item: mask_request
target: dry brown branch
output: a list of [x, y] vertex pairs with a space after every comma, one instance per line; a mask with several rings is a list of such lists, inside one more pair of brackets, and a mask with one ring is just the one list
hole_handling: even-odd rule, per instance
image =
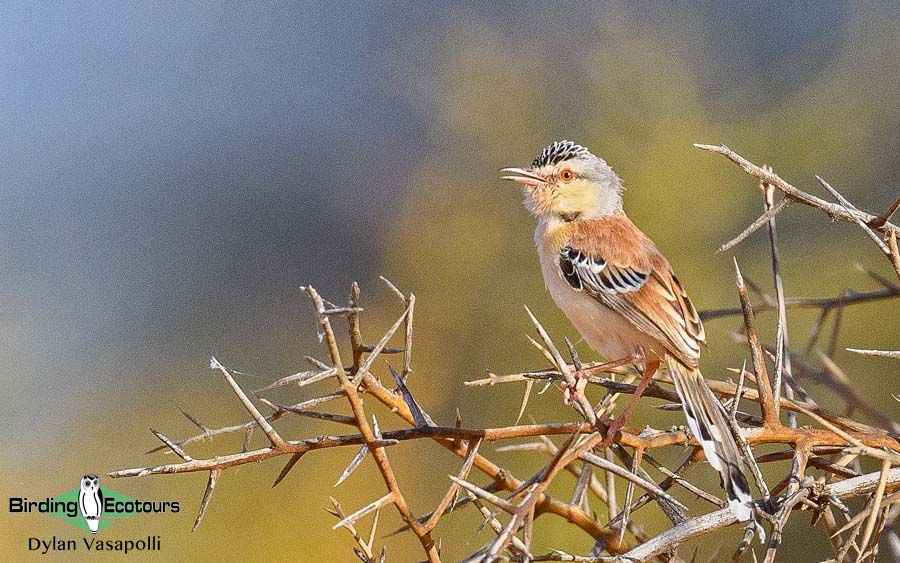
[[[626, 428], [608, 436], [606, 430], [617, 396], [637, 393], [635, 358], [583, 364], [568, 339], [564, 339], [571, 362], [566, 361], [548, 331], [527, 311], [539, 338], [530, 340], [550, 368], [507, 375], [491, 374], [466, 385], [522, 385], [524, 393], [513, 426], [467, 428], [458, 414], [454, 426], [437, 425], [414, 396], [412, 354], [414, 298], [384, 280], [401, 303], [403, 313], [374, 345], [363, 338], [359, 285], [353, 284], [346, 306], [325, 302], [313, 288], [303, 288], [315, 307], [315, 320], [329, 356], [328, 364], [307, 356], [312, 367], [277, 379], [248, 395], [236, 382], [230, 370], [213, 358], [210, 365], [224, 378], [250, 420], [223, 428], [211, 428], [179, 408], [200, 432], [178, 440], [151, 429], [161, 444], [150, 453], [175, 453], [175, 462], [110, 472], [111, 478], [205, 471], [210, 474], [194, 525], [195, 530], [206, 512], [218, 480], [228, 468], [286, 456], [274, 484], [280, 484], [309, 451], [351, 447], [357, 452], [336, 479], [340, 484], [371, 457], [385, 488], [367, 497], [373, 501], [347, 514], [335, 499], [329, 511], [354, 540], [354, 553], [365, 563], [385, 562], [388, 552], [374, 548], [379, 515], [386, 506], [396, 510], [405, 525], [394, 533], [413, 533], [427, 561], [441, 561], [442, 555], [433, 535], [441, 533], [441, 522], [452, 514], [475, 512], [493, 536], [464, 561], [581, 561], [586, 562], [683, 561], [674, 550], [684, 542], [736, 523], [717, 495], [698, 486], [686, 473], [704, 458], [696, 440], [679, 427], [666, 430]], [[861, 227], [895, 265], [900, 262], [896, 247], [897, 227], [888, 221], [898, 202], [877, 217], [861, 212], [824, 182], [839, 203], [832, 204], [796, 189], [766, 168], [756, 166], [724, 147], [701, 147], [724, 154], [761, 181], [764, 213], [724, 248], [733, 248], [765, 224], [769, 234], [774, 294], [746, 280], [734, 261], [740, 308], [706, 312], [705, 319], [741, 314], [753, 371], [735, 370], [738, 382], [709, 380], [710, 389], [723, 398], [733, 433], [741, 446], [762, 496], [757, 508], [761, 519], [771, 521], [772, 533], [764, 555], [767, 562], [777, 559], [784, 526], [795, 513], [810, 510], [831, 541], [836, 560], [873, 560], [881, 544], [896, 538], [887, 528], [900, 511], [900, 444], [894, 434], [822, 408], [797, 381], [811, 377], [837, 391], [851, 412], [859, 412], [895, 432], [897, 422], [869, 407], [833, 359], [842, 310], [855, 304], [900, 296], [900, 287], [873, 272], [865, 272], [882, 286], [880, 290], [821, 299], [785, 297], [775, 223], [794, 202], [810, 206]], [[415, 513], [387, 453], [401, 442], [423, 450], [433, 443], [457, 455], [460, 465], [441, 488], [440, 502], [428, 513]], [[587, 393], [575, 394], [573, 422], [519, 424], [535, 383], [574, 391], [575, 373], [589, 376]], [[831, 312], [836, 313], [819, 372], [789, 350], [788, 310], [814, 307], [821, 311], [807, 349], [812, 351]], [[532, 541], [544, 515], [559, 517], [594, 540], [592, 553], [577, 555], [556, 550], [545, 554], [532, 553]], [[539, 470], [523, 479], [491, 460], [483, 443], [519, 441], [497, 449], [523, 456], [544, 456]], [[351, 432], [289, 439], [277, 426], [284, 417], [311, 417]], [[242, 451], [202, 459], [191, 455], [194, 444], [231, 433], [243, 433]], [[664, 408], [680, 409], [671, 381], [664, 372], [646, 389], [640, 401], [665, 400]], [[277, 388], [282, 392], [325, 385], [338, 386], [293, 404], [279, 404], [262, 395]], [[383, 432], [363, 401], [364, 395], [385, 406], [404, 427]], [[762, 343], [756, 327], [758, 311], [778, 311], [775, 344]], [[641, 520], [658, 510], [672, 520], [673, 528], [655, 536], [647, 535]], [[658, 449], [687, 446], [692, 450], [683, 462], [670, 469], [658, 461]], [[773, 487], [766, 483], [757, 466], [790, 461], [790, 467]], [[747, 526], [741, 545], [722, 549], [736, 561], [753, 549], [754, 526]], [[691, 514], [674, 493], [702, 499], [715, 508], [709, 514]], [[399, 373], [377, 361], [384, 354], [403, 354]], [[882, 470], [862, 476], [861, 458], [880, 461]], [[335, 323], [346, 323], [348, 354], [342, 354]], [[327, 405], [344, 400], [353, 415], [326, 412]], [[267, 438], [266, 447], [250, 448], [256, 428]], [[863, 509], [852, 511], [841, 499], [865, 498]], [[373, 517], [367, 540], [358, 531], [360, 519]], [[565, 501], [549, 496], [548, 491], [566, 482]], [[850, 349], [863, 354], [897, 357], [897, 352]], [[761, 445], [779, 446], [763, 456], [753, 452]], [[762, 417], [742, 411], [750, 405], [758, 406]], [[587, 395], [602, 390], [602, 399], [592, 404]], [[747, 289], [762, 302], [753, 308]], [[621, 507], [615, 493], [626, 487]], [[771, 383], [766, 358], [775, 366]], [[396, 385], [388, 388], [374, 372]], [[774, 189], [785, 195], [775, 204]], [[257, 403], [272, 411], [264, 416]]]
[[878, 356], [892, 358], [896, 359], [900, 359], [900, 351], [869, 350], [851, 348], [847, 348], [847, 350], [856, 353], [863, 355]]
[[756, 331], [754, 313], [748, 297], [742, 276], [736, 258], [734, 261], [738, 290], [744, 318], [748, 343], [750, 347], [759, 399], [765, 425], [769, 427], [776, 426], [778, 419], [778, 406], [775, 404], [769, 380], [763, 352]]
[[[776, 370], [773, 383], [775, 397], [776, 419], [779, 414], [780, 399], [783, 391], [787, 398], [793, 398], [793, 390], [791, 386], [782, 384], [783, 372], [791, 370], [791, 364], [790, 355], [787, 351], [789, 344], [784, 288], [781, 269], [776, 220], [774, 214], [767, 222], [774, 283], [776, 294], [778, 320], [777, 325], [775, 368]], [[767, 211], [775, 210], [774, 199], [774, 187], [764, 181], [760, 181], [760, 188], [764, 196], [764, 206]], [[796, 418], [792, 413], [788, 413], [788, 426], [796, 426]], [[791, 201], [783, 197], [781, 201]], [[769, 167], [765, 168], [771, 171]]]
[[[726, 508], [712, 513], [694, 518], [658, 536], [651, 542], [645, 543], [622, 556], [621, 561], [635, 560], [644, 561], [688, 540], [732, 524], [736, 521], [732, 513]], [[833, 496], [840, 499], [848, 498], [872, 491], [878, 486], [881, 472], [877, 472], [860, 477], [843, 481], [829, 486], [824, 489], [823, 494]], [[900, 468], [895, 468], [887, 474], [887, 483], [894, 488], [900, 486]]]
[[798, 189], [782, 179], [772, 171], [756, 165], [741, 156], [724, 145], [715, 145], [695, 144], [694, 146], [701, 149], [721, 154], [742, 168], [746, 173], [774, 186], [795, 202], [809, 206], [824, 212], [832, 219], [840, 220], [855, 223], [857, 218], [868, 224], [876, 231], [887, 234], [891, 232], [900, 232], [900, 228], [886, 220], [879, 220], [879, 217], [860, 211], [852, 207], [848, 210], [844, 206], [828, 202]]
[[[534, 561], [577, 561], [585, 563], [622, 563], [634, 561], [645, 561], [668, 552], [684, 542], [730, 525], [736, 521], [729, 509], [725, 508], [711, 513], [693, 518], [681, 524], [624, 554], [616, 557], [577, 557], [562, 553], [545, 555], [534, 559]], [[878, 472], [847, 480], [823, 488], [820, 496], [840, 499], [854, 497], [874, 490], [879, 487], [883, 478], [886, 488], [891, 487], [895, 489], [900, 487], [900, 468], [896, 468], [886, 473]], [[787, 506], [792, 510], [796, 510], [799, 494], [787, 504], [781, 506]], [[808, 496], [813, 489], [807, 489], [804, 496]], [[789, 514], [790, 510], [782, 513]]]
[[345, 527], [359, 547], [354, 549], [354, 553], [365, 563], [385, 563], [386, 559], [386, 546], [383, 546], [379, 556], [376, 558], [373, 548], [375, 536], [377, 530], [380, 512], [380, 508], [374, 509], [374, 516], [368, 540], [364, 540], [358, 532], [354, 524], [355, 519], [351, 519], [345, 516], [344, 512], [340, 504], [335, 498], [331, 497], [330, 500], [332, 504], [333, 508], [325, 510], [340, 520], [338, 527]]
[[[396, 323], [382, 339], [357, 372], [353, 381], [345, 374], [338, 345], [322, 300], [314, 288], [306, 286], [305, 290], [316, 307], [320, 326], [325, 335], [325, 339], [332, 359], [332, 366], [336, 371], [341, 387], [350, 403], [357, 425], [390, 493], [391, 501], [395, 506], [404, 521], [418, 538], [430, 563], [441, 561], [435, 543], [431, 537], [430, 532], [421, 525], [413, 514], [400, 488], [387, 457], [384, 445], [380, 443], [382, 439], [377, 429], [370, 426], [360, 398], [356, 380], [360, 379], [366, 375], [380, 350], [388, 341], [397, 327]], [[405, 319], [412, 305], [408, 305], [401, 320]], [[273, 441], [273, 447], [277, 449], [280, 446]]]
[[[563, 425], [529, 425], [496, 429], [470, 430], [454, 427], [427, 427], [382, 433], [381, 438], [384, 447], [405, 439], [444, 437], [456, 440], [467, 439], [482, 439], [493, 440], [527, 436], [543, 436], [555, 434], [567, 434], [575, 430], [587, 433], [592, 431], [587, 424], [570, 423]], [[176, 464], [154, 468], [143, 468], [139, 470], [132, 470], [129, 474], [165, 473], [216, 469], [220, 471], [228, 466], [255, 461], [279, 454], [270, 448], [246, 453], [234, 459], [220, 459], [191, 464]], [[633, 447], [651, 448], [683, 443], [687, 438], [680, 432], [657, 432], [649, 434], [637, 435], [626, 429], [619, 437], [620, 442]], [[357, 434], [343, 437], [333, 437], [329, 440], [316, 439], [309, 441], [290, 442], [288, 447], [297, 455], [305, 451], [343, 445], [358, 445], [365, 442], [363, 436]], [[780, 439], [790, 442], [811, 431], [807, 429], [782, 429], [779, 436], [762, 428], [762, 433], [754, 435], [752, 430], [748, 434], [750, 441], [757, 443], [767, 443], [771, 439]], [[727, 388], [729, 384], [721, 382], [712, 382], [714, 390], [735, 393], [737, 388]], [[787, 401], [791, 408], [799, 410], [804, 408]], [[663, 396], [671, 401], [676, 397], [669, 392]], [[620, 390], [633, 390], [634, 386], [624, 388], [616, 386]], [[754, 398], [752, 390], [748, 394], [750, 400]], [[662, 389], [658, 389], [651, 394], [659, 394]], [[600, 379], [600, 383], [611, 383]], [[130, 472], [120, 472], [124, 475]]]
[[[563, 358], [544, 328], [541, 324], [527, 307], [525, 307], [527, 314], [535, 326], [538, 333], [544, 341], [546, 349], [549, 353], [548, 358], [554, 366], [561, 374], [568, 388], [573, 390], [577, 387], [575, 377], [569, 369], [568, 364]], [[592, 426], [596, 423], [596, 415], [592, 406], [583, 395], [576, 396], [576, 404], [580, 409], [583, 415]]]
[[[360, 433], [299, 440], [287, 440], [270, 437], [270, 447], [207, 459], [192, 459], [182, 448], [190, 439], [175, 442], [159, 435], [165, 446], [180, 455], [181, 463], [124, 470], [109, 474], [115, 477], [200, 471], [210, 471], [210, 484], [204, 496], [198, 521], [206, 511], [216, 481], [223, 471], [231, 467], [290, 454], [290, 460], [279, 476], [279, 482], [307, 451], [346, 446], [364, 446], [368, 452], [381, 452], [402, 441], [426, 439], [434, 440], [462, 457], [464, 461], [457, 480], [463, 481], [472, 467], [491, 477], [496, 490], [513, 491], [512, 499], [519, 498], [515, 505], [495, 495], [491, 499], [513, 511], [514, 515], [485, 553], [500, 553], [516, 538], [515, 532], [531, 525], [534, 517], [548, 513], [560, 515], [602, 541], [603, 549], [614, 555], [630, 549], [613, 527], [614, 516], [620, 512], [604, 493], [609, 504], [611, 523], [605, 529], [588, 516], [577, 499], [568, 504], [547, 497], [543, 491], [561, 469], [572, 467], [576, 459], [586, 459], [611, 476], [617, 475], [652, 492], [647, 498], [625, 504], [624, 510], [632, 512], [644, 503], [663, 500], [677, 506], [678, 502], [663, 491], [677, 481], [690, 490], [701, 491], [681, 477], [671, 478], [682, 470], [664, 472], [666, 479], [658, 486], [639, 478], [631, 471], [589, 452], [605, 438], [588, 423], [534, 424], [482, 429], [417, 425], [416, 404], [407, 388], [408, 398], [384, 388], [369, 372], [353, 375], [368, 363], [359, 355], [361, 366], [350, 368], [339, 367], [339, 351], [333, 357], [330, 376], [322, 380], [341, 380], [341, 392], [329, 394], [328, 401], [362, 392], [371, 394], [390, 407], [413, 428], [382, 432], [369, 425], [365, 415], [358, 407], [351, 418], [316, 412], [317, 417], [358, 427]], [[550, 464], [528, 481], [514, 479], [511, 473], [493, 464], [477, 452], [476, 443], [533, 436], [542, 438], [553, 435], [569, 436], [570, 441], [580, 434], [587, 439], [556, 450]], [[896, 443], [884, 434], [846, 433], [853, 440], [828, 430], [774, 426], [751, 429], [743, 431], [750, 444], [776, 443], [795, 444], [806, 440], [821, 445], [839, 446], [834, 452], [844, 451], [846, 447], [897, 448]], [[626, 428], [614, 437], [613, 443], [643, 452], [662, 447], [692, 443], [683, 431], [639, 431]], [[438, 526], [459, 485], [453, 482], [437, 508], [424, 519], [415, 519], [410, 510], [408, 517], [419, 529], [424, 549], [430, 531]], [[260, 399], [276, 412], [264, 418], [245, 395], [241, 401], [253, 418], [249, 427], [267, 425], [285, 415], [310, 416], [309, 410], [280, 405]], [[396, 504], [394, 491], [400, 488], [386, 462], [380, 469], [389, 474], [385, 479], [389, 492], [377, 501], [341, 519], [340, 527], [388, 504]], [[595, 375], [590, 382], [617, 393], [630, 393], [636, 389], [634, 385], [612, 381]], [[674, 401], [678, 398], [672, 391], [655, 384], [647, 390], [646, 396]], [[329, 349], [336, 351], [336, 343], [328, 315], [319, 315]], [[739, 392], [732, 383], [711, 381], [711, 388], [727, 397]], [[818, 407], [785, 400], [784, 407], [799, 412], [817, 412]], [[248, 430], [248, 425], [239, 425], [223, 430], [206, 429], [196, 439], [229, 431]], [[531, 378], [561, 379], [562, 375], [554, 370], [530, 373]], [[492, 376], [493, 381], [520, 382], [530, 378], [523, 375], [518, 377]], [[749, 389], [744, 395], [745, 400], [758, 401], [759, 391]], [[649, 540], [629, 522], [628, 530], [642, 541]], [[849, 421], [829, 413], [823, 415], [853, 428]], [[554, 367], [570, 366], [550, 353]], [[214, 366], [225, 375], [230, 372], [216, 361]], [[354, 346], [363, 347], [361, 339], [356, 337]], [[597, 369], [606, 364], [582, 366]], [[514, 543], [513, 553], [523, 553]], [[613, 366], [608, 369], [614, 372], [620, 368]], [[281, 436], [272, 428], [272, 436]], [[380, 459], [387, 461], [386, 452]]]
[[[819, 309], [823, 311], [840, 310], [847, 306], [893, 298], [900, 297], [900, 288], [894, 287], [887, 287], [869, 292], [851, 292], [840, 296], [827, 298], [785, 298], [785, 309]], [[700, 315], [703, 322], [723, 317], [738, 316], [742, 314], [742, 308], [724, 308], [720, 309], [702, 311]], [[777, 305], [764, 303], [753, 309], [757, 312], [777, 311]]]
[[778, 214], [789, 206], [792, 200], [784, 196], [776, 205], [767, 205], [766, 210], [750, 225], [745, 230], [732, 240], [722, 245], [717, 252], [725, 252], [738, 245], [764, 225], [772, 224], [775, 218]]

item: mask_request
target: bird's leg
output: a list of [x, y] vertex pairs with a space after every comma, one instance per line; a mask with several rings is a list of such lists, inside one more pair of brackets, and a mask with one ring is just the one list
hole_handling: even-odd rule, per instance
[[641, 356], [635, 355], [631, 355], [624, 358], [604, 363], [580, 370], [576, 374], [577, 376], [580, 372], [583, 377], [588, 377], [595, 372], [609, 372], [614, 369], [620, 367], [642, 363], [645, 363], [645, 359]]
[[660, 363], [659, 359], [645, 359], [643, 361], [644, 367], [641, 379], [628, 404], [622, 413], [607, 426], [607, 436], [604, 442], [609, 441], [624, 427], [626, 421], [637, 402], [649, 385], [653, 377], [659, 369]]
[[637, 363], [644, 363], [645, 361], [641, 356], [632, 355], [621, 359], [608, 362], [587, 368], [581, 368], [581, 366], [576, 366], [576, 370], [574, 371], [575, 385], [570, 387], [565, 381], [561, 385], [563, 390], [565, 404], [572, 402], [578, 402], [592, 374], [596, 372], [602, 372]]

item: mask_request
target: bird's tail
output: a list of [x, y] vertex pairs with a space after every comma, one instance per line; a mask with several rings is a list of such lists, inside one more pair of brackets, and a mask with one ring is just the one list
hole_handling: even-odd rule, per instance
[[722, 406], [707, 385], [698, 369], [687, 367], [673, 357], [667, 357], [666, 362], [682, 404], [690, 430], [700, 443], [709, 462], [720, 474], [721, 484], [726, 494], [731, 511], [739, 521], [748, 521], [753, 517], [752, 500], [749, 485], [744, 473], [744, 461], [743, 456], [735, 441], [725, 417]]

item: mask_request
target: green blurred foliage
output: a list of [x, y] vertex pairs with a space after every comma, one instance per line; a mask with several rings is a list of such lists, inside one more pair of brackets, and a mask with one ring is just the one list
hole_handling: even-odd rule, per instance
[[[762, 230], [728, 254], [714, 252], [758, 215], [762, 202], [755, 182], [722, 158], [692, 148], [692, 143], [725, 143], [757, 163], [768, 162], [786, 179], [820, 196], [813, 174], [822, 175], [860, 207], [878, 212], [897, 196], [900, 107], [900, 18], [894, 8], [845, 8], [834, 29], [827, 18], [805, 29], [795, 45], [780, 17], [815, 18], [819, 5], [732, 18], [722, 6], [679, 8], [621, 2], [590, 6], [539, 4], [467, 11], [454, 9], [433, 20], [421, 8], [410, 16], [429, 32], [392, 29], [390, 89], [417, 109], [423, 121], [422, 159], [385, 172], [407, 179], [397, 190], [402, 203], [375, 223], [339, 223], [335, 229], [369, 229], [384, 247], [381, 255], [348, 260], [343, 269], [375, 270], [417, 296], [412, 392], [440, 423], [451, 423], [458, 407], [466, 426], [502, 426], [514, 422], [522, 392], [517, 386], [470, 389], [462, 384], [491, 370], [501, 374], [545, 366], [523, 335], [532, 330], [522, 305], [529, 305], [557, 341], [577, 335], [545, 293], [532, 243], [533, 220], [524, 210], [517, 187], [498, 179], [500, 167], [527, 164], [543, 146], [561, 137], [579, 141], [604, 157], [625, 180], [627, 212], [663, 249], [699, 308], [736, 306], [732, 255], [737, 257], [746, 276], [771, 289], [767, 239]], [[330, 488], [355, 450], [310, 453], [278, 488], [270, 488], [281, 461], [226, 471], [199, 531], [188, 533], [206, 481], [205, 475], [153, 477], [102, 483], [133, 498], [179, 498], [182, 514], [133, 518], [112, 528], [138, 536], [151, 529], [162, 536], [167, 561], [350, 561], [352, 541], [344, 531], [331, 531], [328, 494], [338, 498], [348, 513], [383, 494], [381, 478], [368, 461], [341, 488]], [[51, 427], [41, 426], [40, 405], [33, 405], [34, 419], [6, 423], [41, 427], [40, 440], [10, 435], [1, 475], [7, 494], [54, 495], [70, 489], [80, 474], [172, 461], [173, 456], [140, 455], [157, 444], [145, 429], [150, 425], [175, 438], [195, 430], [172, 406], [180, 404], [210, 426], [233, 424], [246, 417], [221, 379], [201, 370], [206, 348], [122, 366], [111, 360], [107, 371], [122, 378], [113, 390], [99, 383], [68, 400], [66, 417]], [[865, 235], [851, 225], [832, 225], [816, 211], [793, 205], [779, 222], [786, 289], [791, 296], [828, 296], [847, 288], [872, 289], [875, 284], [853, 268], [857, 262], [889, 276], [891, 271]], [[301, 365], [303, 354], [326, 355], [316, 340], [309, 306], [292, 302], [282, 306], [294, 321], [236, 328], [210, 320], [203, 333], [211, 342], [218, 335], [243, 370], [239, 383], [253, 389]], [[846, 311], [836, 359], [871, 404], [895, 417], [899, 411], [889, 392], [899, 368], [887, 360], [861, 358], [842, 351], [847, 346], [897, 349], [899, 303], [878, 303]], [[437, 446], [422, 442], [389, 450], [401, 483], [419, 514], [435, 506], [459, 462]], [[710, 350], [702, 365], [708, 377], [725, 379], [727, 367], [739, 367], [747, 353], [731, 336], [741, 328], [737, 318], [707, 323]], [[438, 532], [448, 561], [472, 552], [489, 537], [471, 510], [447, 516]], [[401, 314], [397, 301], [373, 279], [363, 279], [364, 333], [371, 342]], [[4, 519], [0, 545], [5, 553], [20, 553], [23, 536], [68, 533], [64, 524], [34, 515]], [[560, 520], [548, 516], [538, 520], [535, 547], [587, 552], [592, 542]], [[790, 530], [781, 554], [785, 561], [823, 560], [829, 553], [824, 531], [806, 532], [795, 542]], [[533, 397], [525, 415], [541, 422], [573, 418], [556, 389]], [[520, 477], [528, 477], [544, 461], [529, 453], [494, 453], [490, 443], [482, 450]], [[681, 413], [662, 413], [643, 403], [630, 423], [664, 428], [682, 422]], [[411, 535], [387, 537], [389, 561], [413, 561], [420, 553]], [[292, 438], [343, 431], [327, 424], [292, 421], [280, 425]], [[789, 324], [795, 348], [804, 343], [816, 315], [792, 311]], [[234, 451], [241, 446], [239, 437], [205, 444], [193, 457]], [[652, 507], [637, 514], [651, 534], [667, 527], [662, 515]], [[700, 544], [701, 557], [713, 557], [717, 545], [734, 545], [738, 532], [730, 529], [719, 541]], [[823, 387], [806, 385], [824, 406], [840, 408], [840, 400]], [[702, 465], [690, 474], [716, 492], [713, 472]], [[768, 37], [771, 59], [754, 54], [754, 34]], [[393, 511], [384, 511], [380, 528], [384, 534], [401, 524]], [[302, 254], [345, 256], [346, 248], [297, 249]], [[340, 302], [349, 288], [318, 286], [329, 300]], [[389, 413], [367, 401], [385, 428], [399, 427]], [[774, 337], [773, 316], [760, 319], [764, 338]], [[286, 401], [309, 397], [326, 387], [283, 395]], [[657, 458], [675, 464], [683, 452], [666, 451]], [[787, 470], [784, 465], [766, 469], [773, 483]], [[566, 499], [567, 476], [551, 491]], [[130, 561], [158, 561], [157, 555], [133, 554]], [[788, 35], [772, 43], [770, 25]], [[259, 340], [235, 344], [236, 336], [249, 334]], [[596, 356], [579, 343], [583, 359]], [[27, 341], [7, 344], [28, 351]], [[377, 375], [390, 377], [381, 362]], [[327, 204], [316, 201], [310, 215]], [[73, 560], [52, 555], [40, 560]]]

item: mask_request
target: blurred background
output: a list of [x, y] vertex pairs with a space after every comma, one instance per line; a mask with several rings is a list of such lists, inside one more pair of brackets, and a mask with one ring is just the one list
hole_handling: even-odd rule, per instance
[[[343, 302], [354, 279], [362, 284], [363, 334], [374, 342], [402, 311], [379, 274], [418, 296], [411, 391], [439, 423], [451, 423], [457, 406], [467, 426], [512, 424], [521, 398], [521, 387], [465, 388], [462, 382], [485, 375], [546, 367], [524, 336], [532, 330], [522, 305], [530, 306], [558, 341], [575, 333], [545, 294], [531, 239], [535, 221], [523, 209], [518, 188], [497, 178], [499, 167], [527, 164], [549, 141], [572, 138], [607, 159], [625, 181], [628, 213], [665, 251], [696, 304], [702, 309], [737, 306], [732, 256], [761, 288], [772, 291], [764, 230], [729, 253], [714, 252], [758, 216], [762, 203], [756, 183], [721, 157], [692, 148], [692, 143], [725, 143], [757, 163], [767, 162], [792, 183], [829, 200], [812, 176], [819, 173], [862, 209], [880, 213], [900, 192], [900, 9], [835, 2], [743, 3], [557, 2], [333, 4], [303, 2], [262, 6], [169, 4], [3, 5], [0, 10], [0, 407], [0, 479], [4, 495], [40, 499], [72, 490], [81, 475], [172, 461], [174, 456], [143, 453], [157, 445], [149, 425], [176, 439], [195, 433], [176, 405], [212, 427], [242, 422], [247, 416], [208, 361], [214, 353], [249, 390], [306, 367], [305, 354], [326, 358], [300, 285], [313, 284], [328, 300]], [[131, 518], [104, 532], [108, 539], [161, 535], [162, 554], [131, 554], [131, 561], [354, 560], [349, 534], [331, 529], [329, 494], [351, 511], [382, 495], [382, 482], [369, 461], [337, 489], [330, 488], [356, 450], [311, 453], [278, 488], [270, 488], [281, 460], [226, 471], [199, 530], [189, 533], [206, 481], [205, 473], [101, 482], [132, 498], [180, 500], [181, 513]], [[885, 260], [860, 230], [795, 205], [779, 219], [786, 290], [790, 296], [824, 296], [879, 287], [855, 263], [892, 277]], [[851, 355], [844, 347], [900, 348], [900, 302], [880, 302], [846, 310], [835, 359], [869, 403], [896, 418], [897, 362]], [[460, 464], [439, 447], [423, 443], [391, 449], [401, 482], [419, 514], [432, 509]], [[78, 537], [75, 529], [42, 515], [3, 513], [2, 551], [27, 559], [26, 537]], [[708, 377], [722, 379], [747, 356], [733, 337], [741, 322], [733, 317], [706, 323], [710, 350], [702, 366]], [[438, 531], [447, 560], [458, 560], [488, 540], [473, 511], [446, 517]], [[549, 515], [538, 522], [536, 546], [587, 553], [592, 541]], [[783, 547], [784, 560], [813, 561], [830, 556], [826, 534], [819, 527]], [[541, 422], [573, 418], [555, 389], [533, 398], [525, 415]], [[524, 478], [545, 461], [534, 454], [496, 453], [490, 443], [482, 451]], [[413, 536], [387, 537], [389, 561], [412, 561], [420, 554]], [[630, 422], [635, 426], [684, 424], [681, 415], [643, 407]], [[345, 430], [302, 419], [281, 425], [291, 439]], [[790, 313], [792, 344], [802, 350], [816, 312]], [[195, 457], [239, 450], [240, 435], [190, 449]], [[335, 389], [330, 383], [273, 395], [291, 403]], [[826, 406], [842, 408], [830, 389], [807, 383], [812, 396]], [[691, 474], [718, 494], [715, 475], [707, 466]], [[650, 533], [668, 526], [660, 513], [642, 515]], [[386, 511], [380, 529], [391, 532], [400, 520]], [[715, 557], [717, 540], [700, 545], [701, 557]], [[771, 340], [775, 319], [769, 314], [759, 321]], [[41, 559], [88, 559], [85, 551]], [[721, 536], [729, 557], [733, 530]], [[674, 464], [683, 451], [659, 455]]]

